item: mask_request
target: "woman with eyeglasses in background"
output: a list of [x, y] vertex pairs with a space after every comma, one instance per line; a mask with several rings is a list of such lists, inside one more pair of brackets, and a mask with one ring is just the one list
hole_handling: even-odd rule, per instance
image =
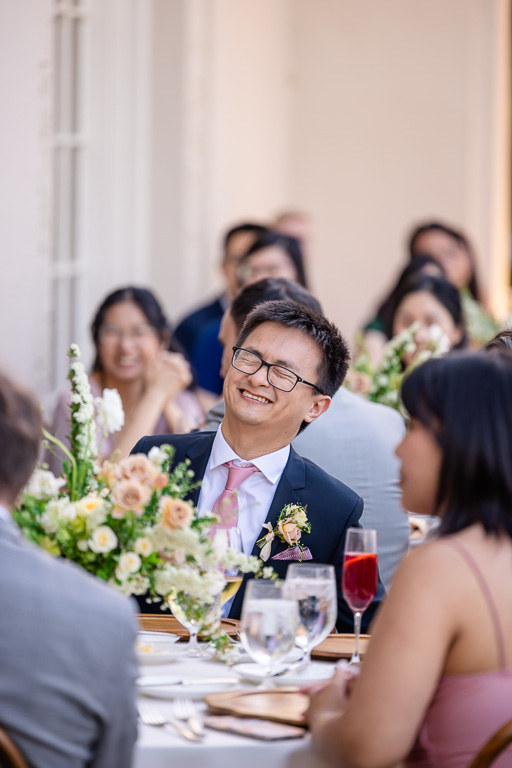
[[[171, 340], [170, 328], [159, 302], [150, 290], [132, 286], [119, 289], [108, 295], [99, 308], [93, 320], [91, 328], [96, 354], [90, 377], [91, 390], [94, 397], [100, 396], [105, 388], [115, 388], [119, 392], [125, 414], [125, 422], [122, 430], [102, 440], [100, 446], [101, 457], [107, 457], [115, 450], [121, 458], [127, 455], [135, 443], [144, 435], [188, 432], [200, 425], [204, 417], [203, 411], [191, 386], [193, 379], [190, 366], [181, 353], [168, 351]], [[65, 441], [69, 429], [69, 389], [60, 397], [54, 416], [52, 434]], [[50, 455], [47, 459], [53, 471], [60, 472], [60, 460]]]

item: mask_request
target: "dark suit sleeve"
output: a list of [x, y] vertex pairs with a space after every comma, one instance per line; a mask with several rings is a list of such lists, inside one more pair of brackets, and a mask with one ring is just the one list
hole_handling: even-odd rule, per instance
[[137, 454], [141, 453], [146, 454], [149, 452], [149, 448], [146, 444], [147, 440], [147, 436], [140, 439], [132, 449], [129, 454]]
[[[342, 539], [340, 540], [335, 559], [336, 580], [338, 593], [338, 617], [336, 625], [338, 632], [345, 633], [353, 633], [354, 629], [354, 616], [351, 610], [345, 601], [343, 597], [341, 586], [342, 580], [342, 569], [346, 532], [349, 527], [354, 527], [363, 528], [359, 521], [363, 511], [363, 500], [359, 498], [348, 519]], [[368, 608], [363, 614], [361, 630], [367, 633], [374, 615], [385, 595], [385, 590], [379, 576], [376, 596], [374, 600]]]

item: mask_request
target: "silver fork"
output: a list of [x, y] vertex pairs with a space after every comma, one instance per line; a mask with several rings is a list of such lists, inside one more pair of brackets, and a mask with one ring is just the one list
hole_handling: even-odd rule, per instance
[[195, 707], [190, 699], [182, 698], [174, 699], [173, 708], [173, 714], [178, 720], [186, 722], [190, 729], [198, 738], [202, 738], [204, 735], [204, 729], [197, 716]]
[[155, 705], [149, 702], [140, 700], [137, 705], [139, 716], [142, 722], [151, 726], [171, 726], [183, 737], [191, 741], [197, 741], [198, 737], [188, 728], [173, 718], [166, 718]]

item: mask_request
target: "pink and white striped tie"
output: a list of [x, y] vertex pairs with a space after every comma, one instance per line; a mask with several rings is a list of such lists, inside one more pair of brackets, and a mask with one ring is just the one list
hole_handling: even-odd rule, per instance
[[251, 463], [245, 466], [238, 466], [233, 461], [229, 461], [223, 464], [228, 468], [228, 476], [225, 488], [219, 496], [213, 507], [212, 512], [220, 518], [220, 522], [209, 530], [211, 534], [220, 528], [236, 527], [238, 523], [239, 508], [238, 501], [238, 489], [244, 480], [252, 474], [261, 471]]

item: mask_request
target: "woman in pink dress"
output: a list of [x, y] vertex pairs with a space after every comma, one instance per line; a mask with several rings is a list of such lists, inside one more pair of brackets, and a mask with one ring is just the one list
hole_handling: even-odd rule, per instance
[[[316, 749], [338, 768], [386, 768], [402, 761], [431, 768], [467, 768], [486, 741], [512, 717], [512, 485], [512, 358], [509, 353], [492, 350], [475, 354], [460, 354], [427, 362], [408, 375], [402, 390], [403, 401], [410, 416], [410, 428], [396, 452], [402, 461], [401, 481], [404, 507], [418, 514], [438, 514], [442, 519], [439, 538], [412, 551], [398, 569], [384, 607], [373, 625], [372, 641], [358, 677], [341, 668], [327, 687], [312, 693], [308, 717]], [[512, 767], [512, 748], [492, 764], [498, 768]]]
[[[150, 290], [136, 287], [127, 287], [115, 291], [106, 297], [95, 315], [91, 328], [96, 354], [90, 378], [92, 396], [100, 396], [105, 388], [117, 389], [121, 398], [125, 415], [125, 423], [121, 431], [99, 440], [101, 456], [106, 458], [115, 450], [120, 458], [128, 455], [134, 444], [144, 435], [188, 432], [201, 424], [204, 418], [203, 411], [195, 394], [190, 388], [192, 377], [191, 368], [182, 354], [168, 351], [171, 338], [169, 326], [160, 304]], [[69, 387], [60, 397], [53, 419], [52, 433], [65, 442], [69, 427], [69, 404], [70, 392]], [[49, 454], [47, 460], [53, 472], [60, 473], [60, 459]]]

